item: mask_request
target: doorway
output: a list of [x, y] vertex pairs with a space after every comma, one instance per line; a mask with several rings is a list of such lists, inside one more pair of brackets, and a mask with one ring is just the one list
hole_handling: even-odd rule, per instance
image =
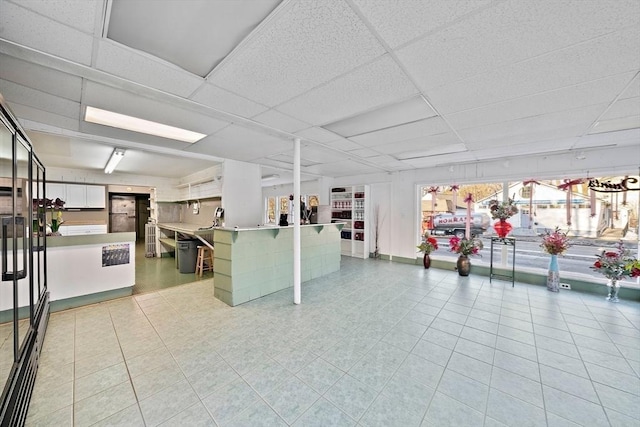
[[148, 221], [150, 215], [149, 212], [150, 205], [149, 194], [121, 193], [109, 193], [109, 232], [136, 232], [136, 242], [144, 241], [145, 237], [145, 225]]

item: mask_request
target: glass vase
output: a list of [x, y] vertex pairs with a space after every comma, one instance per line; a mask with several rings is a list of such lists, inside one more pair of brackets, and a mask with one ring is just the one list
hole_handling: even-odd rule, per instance
[[551, 257], [548, 269], [547, 282], [547, 289], [552, 292], [559, 292], [559, 280], [560, 280], [558, 263], [556, 254], [551, 254]]
[[494, 229], [499, 238], [505, 238], [513, 228], [511, 224], [505, 220], [501, 219], [494, 224]]
[[431, 264], [431, 259], [429, 254], [425, 253], [423, 259], [423, 264], [425, 269], [429, 269]]
[[609, 289], [609, 292], [607, 297], [606, 300], [610, 302], [619, 302], [619, 300], [618, 295], [620, 286], [617, 278], [611, 278], [610, 280], [609, 278], [607, 285]]

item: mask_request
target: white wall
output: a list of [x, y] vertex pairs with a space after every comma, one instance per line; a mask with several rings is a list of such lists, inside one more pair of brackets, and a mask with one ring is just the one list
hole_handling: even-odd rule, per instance
[[261, 166], [259, 165], [231, 160], [225, 160], [224, 165], [224, 182], [222, 190], [222, 206], [225, 210], [224, 215], [224, 222], [226, 227], [254, 227], [263, 223], [263, 210], [261, 178]]

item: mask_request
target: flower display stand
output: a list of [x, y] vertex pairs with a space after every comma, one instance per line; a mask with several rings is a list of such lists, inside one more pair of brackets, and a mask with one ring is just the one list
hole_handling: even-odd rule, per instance
[[[489, 274], [490, 280], [490, 284], [494, 277], [499, 278], [507, 279], [511, 279], [513, 288], [515, 284], [515, 264], [516, 242], [516, 238], [510, 238], [506, 237], [502, 238], [498, 237], [491, 237], [490, 260], [490, 270]], [[494, 273], [493, 261], [494, 259], [494, 244], [503, 246], [512, 247], [512, 262], [511, 275], [502, 274], [498, 273]]]

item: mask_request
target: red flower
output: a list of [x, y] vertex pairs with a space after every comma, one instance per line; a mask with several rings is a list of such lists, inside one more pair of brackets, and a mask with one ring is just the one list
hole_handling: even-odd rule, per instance
[[599, 260], [595, 262], [594, 265], [595, 268], [601, 268], [602, 266], [601, 262]]
[[616, 258], [618, 255], [618, 253], [614, 252], [607, 252], [606, 251], [605, 256], [611, 258]]

